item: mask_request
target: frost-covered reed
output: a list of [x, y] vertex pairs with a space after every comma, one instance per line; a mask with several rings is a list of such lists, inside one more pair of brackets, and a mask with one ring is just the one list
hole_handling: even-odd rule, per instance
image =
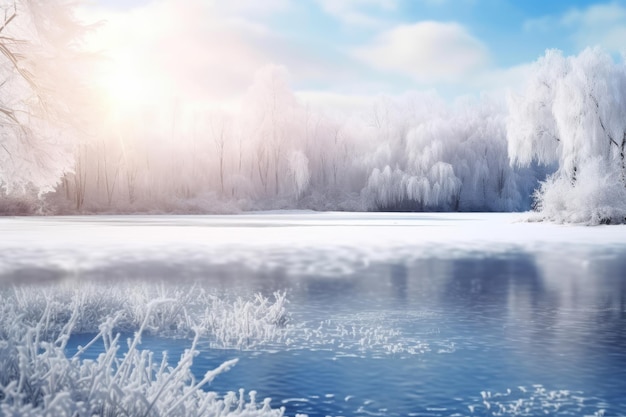
[[218, 347], [227, 347], [234, 346], [239, 348], [252, 346], [261, 342], [277, 342], [283, 340], [286, 335], [285, 327], [289, 319], [285, 307], [287, 301], [285, 294], [276, 292], [273, 302], [257, 293], [253, 301], [238, 298], [233, 304], [216, 297], [211, 297], [202, 317], [201, 328], [208, 330], [213, 337], [212, 344]]
[[135, 332], [141, 325], [145, 325], [144, 332], [153, 335], [182, 338], [190, 338], [196, 330], [200, 329], [203, 335], [210, 339], [212, 347], [242, 349], [249, 348], [261, 343], [279, 341], [284, 335], [283, 329], [290, 319], [286, 309], [286, 293], [275, 292], [272, 299], [257, 294], [248, 299], [229, 300], [215, 295], [202, 286], [180, 287], [142, 283], [125, 285], [106, 286], [97, 284], [75, 286], [65, 285], [39, 288], [27, 286], [16, 287], [0, 293], [2, 319], [0, 319], [0, 336], [4, 325], [12, 325], [6, 317], [18, 317], [25, 325], [34, 326], [45, 314], [46, 320], [43, 331], [50, 334], [59, 333], [74, 314], [73, 333], [97, 333], [104, 318], [115, 316], [115, 331], [126, 333]]
[[[277, 337], [280, 328], [287, 320], [285, 294], [274, 294], [274, 301], [258, 295], [249, 300], [238, 299], [232, 304], [213, 296], [200, 288], [185, 291], [168, 288], [136, 285], [111, 288], [93, 285], [72, 289], [68, 287], [41, 288], [23, 287], [3, 291], [0, 298], [0, 416], [142, 416], [283, 416], [284, 409], [271, 409], [269, 398], [257, 403], [255, 391], [250, 391], [247, 397], [242, 389], [223, 396], [203, 390], [212, 380], [235, 365], [238, 359], [230, 360], [207, 372], [201, 380], [196, 380], [191, 371], [200, 337], [210, 336], [221, 346], [240, 347]], [[183, 337], [190, 336], [189, 347], [174, 366], [165, 353], [159, 362], [150, 350], [141, 349], [141, 337], [147, 333], [165, 336]], [[66, 346], [71, 336], [78, 332], [92, 332], [97, 335], [73, 356], [68, 358]], [[83, 359], [83, 355], [96, 341], [104, 347], [96, 360]], [[121, 354], [120, 331], [133, 331], [135, 336], [129, 339], [127, 353]]]

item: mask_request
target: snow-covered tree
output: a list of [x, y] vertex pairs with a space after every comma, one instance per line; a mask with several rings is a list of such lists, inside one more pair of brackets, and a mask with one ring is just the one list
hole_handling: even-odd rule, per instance
[[84, 61], [79, 51], [78, 40], [84, 31], [74, 18], [74, 2], [63, 0], [1, 0], [0, 8], [0, 188], [7, 192], [32, 188], [42, 193], [53, 190], [65, 172], [72, 169], [73, 163], [75, 130], [80, 112], [75, 111], [84, 106], [81, 81]]
[[310, 179], [309, 164], [308, 158], [306, 156], [302, 151], [296, 150], [290, 152], [288, 159], [289, 170], [292, 178], [294, 194], [298, 199], [303, 193], [309, 184]]
[[214, 143], [216, 153], [219, 160], [219, 169], [220, 191], [223, 195], [225, 191], [224, 185], [225, 171], [225, 162], [227, 146], [232, 140], [232, 121], [229, 116], [229, 115], [223, 112], [216, 112], [209, 116], [209, 123], [211, 131], [211, 135]]
[[278, 195], [280, 191], [281, 179], [286, 176], [286, 155], [293, 137], [294, 121], [298, 103], [288, 83], [288, 71], [283, 67], [272, 65], [261, 68], [256, 74], [254, 81], [247, 94], [245, 101], [245, 116], [249, 125], [249, 131], [255, 143], [256, 156], [255, 161], [258, 178], [262, 185], [264, 194], [268, 194], [273, 187], [273, 195]]
[[[626, 207], [623, 190], [626, 185], [626, 160], [624, 154], [626, 143], [626, 67], [623, 62], [616, 63], [609, 54], [598, 48], [587, 48], [577, 56], [565, 57], [558, 51], [547, 51], [545, 56], [535, 63], [533, 72], [521, 96], [512, 96], [509, 101], [510, 115], [507, 124], [509, 147], [512, 162], [522, 165], [527, 165], [534, 161], [544, 164], [555, 164], [555, 172], [536, 194], [537, 206], [548, 218], [567, 221], [571, 220], [591, 222], [624, 222]], [[595, 183], [595, 189], [614, 196], [613, 200], [585, 198], [581, 190], [592, 190]], [[581, 210], [587, 214], [584, 218], [580, 216]], [[580, 208], [584, 200], [585, 209]]]
[[530, 171], [510, 166], [507, 151], [504, 107], [501, 100], [486, 96], [476, 99], [461, 99], [448, 106], [440, 106], [438, 98], [425, 96], [426, 100], [434, 100], [434, 105], [423, 104], [420, 117], [403, 118], [401, 122], [407, 124], [408, 133], [394, 144], [385, 141], [369, 156], [375, 165], [364, 191], [364, 196], [372, 208], [382, 209], [423, 210], [525, 210], [531, 191], [527, 184], [532, 183]]

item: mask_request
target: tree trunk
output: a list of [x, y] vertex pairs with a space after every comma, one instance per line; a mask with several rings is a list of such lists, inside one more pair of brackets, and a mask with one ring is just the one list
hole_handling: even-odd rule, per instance
[[624, 183], [624, 187], [626, 187], [626, 152], [625, 154], [626, 148], [626, 133], [625, 131], [622, 137], [622, 143], [620, 147], [620, 151], [619, 155], [622, 165], [622, 182]]
[[223, 165], [224, 159], [224, 152], [223, 143], [220, 149], [220, 178], [221, 194], [224, 195], [224, 169]]

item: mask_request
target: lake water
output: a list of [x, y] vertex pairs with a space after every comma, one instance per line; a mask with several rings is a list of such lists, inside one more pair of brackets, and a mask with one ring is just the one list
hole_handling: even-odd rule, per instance
[[[289, 320], [279, 339], [233, 349], [216, 347], [210, 340], [203, 340], [193, 370], [198, 377], [227, 360], [239, 357], [239, 364], [213, 382], [209, 389], [219, 392], [256, 389], [258, 398], [271, 397], [273, 406], [285, 406], [287, 415], [331, 416], [572, 415], [626, 415], [626, 229], [622, 227], [589, 228], [515, 223], [510, 215], [370, 215], [271, 214], [231, 217], [204, 217], [17, 219], [0, 224], [15, 240], [2, 242], [5, 254], [1, 278], [4, 283], [76, 280], [114, 283], [156, 281], [181, 288], [197, 283], [224, 299], [287, 292]], [[148, 335], [142, 345], [156, 352], [166, 351], [176, 359], [191, 342]], [[75, 334], [68, 355], [91, 338], [92, 334]], [[84, 357], [97, 357], [97, 344]]]

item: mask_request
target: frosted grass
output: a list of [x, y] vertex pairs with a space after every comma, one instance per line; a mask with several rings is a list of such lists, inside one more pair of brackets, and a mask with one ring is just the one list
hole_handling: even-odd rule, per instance
[[[7, 416], [162, 416], [283, 416], [284, 408], [272, 409], [269, 397], [258, 403], [255, 390], [246, 395], [243, 389], [223, 396], [204, 390], [216, 377], [232, 368], [238, 361], [234, 358], [207, 372], [201, 380], [196, 380], [191, 372], [194, 358], [199, 354], [198, 343], [201, 337], [211, 334], [213, 342], [222, 346], [240, 346], [272, 340], [287, 321], [284, 305], [286, 295], [277, 293], [272, 301], [259, 295], [249, 300], [238, 299], [231, 304], [216, 298], [197, 288], [187, 292], [147, 286], [106, 288], [94, 285], [73, 289], [67, 287], [40, 289], [32, 287], [22, 287], [3, 291], [0, 307], [0, 387], [0, 415]], [[149, 333], [164, 336], [191, 337], [190, 345], [175, 365], [171, 365], [166, 354], [157, 363], [154, 353], [140, 348], [142, 336]], [[66, 355], [67, 344], [72, 334], [95, 331], [98, 335], [71, 358]], [[82, 355], [97, 341], [105, 347], [96, 360], [82, 359]], [[134, 336], [126, 341], [129, 349], [121, 355], [120, 330], [134, 330]]]
[[[188, 338], [199, 330], [211, 340], [211, 347], [239, 349], [250, 348], [257, 344], [281, 340], [284, 335], [282, 331], [289, 319], [286, 309], [286, 293], [274, 292], [272, 300], [257, 293], [249, 299], [237, 298], [231, 301], [214, 295], [201, 286], [177, 287], [166, 285], [152, 285], [145, 283], [123, 284], [119, 283], [113, 286], [90, 284], [79, 285], [67, 284], [51, 287], [18, 286], [2, 292], [3, 306], [3, 317], [19, 317], [23, 324], [33, 327], [44, 314], [48, 316], [45, 326], [46, 335], [59, 333], [72, 318], [73, 333], [96, 333], [104, 319], [115, 315], [115, 332], [129, 333], [137, 330], [142, 324], [144, 333], [166, 337]], [[3, 324], [11, 324], [3, 319]], [[153, 300], [160, 300], [156, 305]]]

